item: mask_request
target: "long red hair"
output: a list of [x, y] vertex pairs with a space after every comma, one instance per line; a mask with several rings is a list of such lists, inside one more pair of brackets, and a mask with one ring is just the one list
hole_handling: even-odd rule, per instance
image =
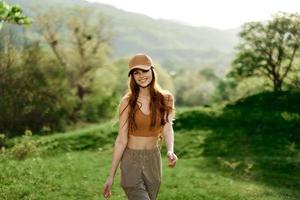
[[[159, 122], [161, 126], [165, 125], [169, 121], [167, 116], [168, 116], [173, 109], [174, 109], [172, 103], [170, 106], [167, 102], [172, 100], [168, 98], [172, 98], [170, 93], [164, 90], [162, 90], [156, 81], [156, 74], [153, 68], [151, 68], [152, 78], [152, 80], [148, 87], [149, 87], [150, 93], [150, 105], [151, 119], [151, 128], [155, 127], [156, 123], [158, 123], [157, 120], [157, 115], [159, 116], [160, 122]], [[129, 130], [133, 130], [136, 128], [135, 117], [138, 96], [139, 94], [140, 88], [139, 86], [134, 79], [134, 78], [131, 72], [128, 85], [129, 90], [126, 95], [128, 98], [128, 104], [125, 108], [121, 113], [129, 106], [128, 126]]]

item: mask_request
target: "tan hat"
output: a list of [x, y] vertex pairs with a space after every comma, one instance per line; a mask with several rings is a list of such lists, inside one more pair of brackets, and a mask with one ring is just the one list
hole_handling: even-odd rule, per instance
[[152, 61], [152, 60], [149, 55], [143, 54], [136, 54], [135, 56], [130, 59], [129, 64], [128, 63], [129, 69], [128, 76], [129, 76], [132, 70], [135, 69], [139, 69], [148, 70], [152, 68], [150, 67], [154, 67]]

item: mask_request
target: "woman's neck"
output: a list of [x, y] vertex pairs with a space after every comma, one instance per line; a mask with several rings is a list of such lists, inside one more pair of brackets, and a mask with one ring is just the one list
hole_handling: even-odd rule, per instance
[[149, 87], [144, 88], [140, 87], [139, 96], [145, 97], [149, 97], [150, 95], [150, 91]]

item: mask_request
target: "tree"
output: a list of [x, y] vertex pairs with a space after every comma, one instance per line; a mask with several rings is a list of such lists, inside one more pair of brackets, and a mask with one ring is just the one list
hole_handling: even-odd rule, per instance
[[282, 91], [282, 86], [289, 73], [296, 69], [294, 61], [299, 56], [300, 38], [300, 15], [297, 13], [292, 14], [281, 12], [279, 12], [270, 20], [266, 23], [260, 22], [254, 22], [246, 23], [239, 35], [241, 39], [240, 43], [237, 48], [238, 52], [228, 76], [239, 79], [256, 76], [259, 77], [264, 77], [271, 81], [273, 86], [273, 91]]
[[8, 49], [8, 51], [0, 51], [0, 114], [0, 132], [5, 133], [6, 137], [13, 137], [24, 133], [24, 130], [29, 129], [38, 134], [42, 134], [46, 131], [62, 131], [72, 110], [75, 105], [76, 99], [74, 98], [64, 72], [53, 58], [49, 57], [49, 52], [45, 51], [39, 42], [24, 42], [20, 51], [13, 45], [11, 38], [4, 44], [8, 46], [3, 49]]
[[215, 79], [217, 78], [213, 71], [211, 71], [208, 69], [200, 69], [196, 71], [194, 70], [188, 70], [180, 71], [174, 75], [174, 83], [176, 91], [175, 90], [176, 96], [176, 101], [177, 105], [192, 106], [196, 106], [203, 105], [211, 103], [211, 98], [213, 93], [215, 89]]
[[4, 22], [12, 23], [21, 25], [25, 24], [29, 24], [31, 23], [30, 19], [26, 16], [22, 14], [23, 12], [23, 10], [17, 5], [10, 5], [6, 3], [3, 1], [1, 1], [0, 4], [0, 31], [2, 27]]
[[38, 13], [35, 19], [41, 34], [67, 75], [71, 87], [75, 89], [78, 99], [78, 103], [70, 118], [76, 122], [77, 115], [82, 108], [83, 104], [83, 100], [86, 95], [93, 93], [92, 89], [94, 83], [96, 71], [103, 66], [110, 53], [110, 49], [111, 31], [108, 25], [105, 17], [89, 8], [74, 8], [72, 9], [64, 10], [64, 14], [59, 8], [55, 10], [51, 9], [46, 12]]

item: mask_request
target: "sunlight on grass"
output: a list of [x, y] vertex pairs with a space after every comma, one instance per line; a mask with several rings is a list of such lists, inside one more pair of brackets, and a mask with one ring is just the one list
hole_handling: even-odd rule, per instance
[[[266, 94], [265, 96], [253, 97], [225, 107], [199, 108], [184, 108], [179, 111], [175, 123], [175, 150], [179, 158], [176, 168], [172, 169], [167, 167], [166, 152], [164, 145], [162, 149], [163, 161], [163, 176], [161, 188], [158, 199], [163, 200], [298, 200], [300, 183], [300, 159], [299, 136], [295, 133], [299, 130], [298, 117], [290, 111], [300, 113], [290, 104], [275, 102], [277, 106], [271, 106], [260, 99], [273, 97]], [[46, 136], [27, 136], [6, 141], [2, 137], [2, 142], [7, 142], [7, 149], [2, 149], [0, 155], [0, 199], [6, 200], [19, 199], [45, 200], [52, 199], [92, 199], [96, 200], [103, 199], [101, 193], [103, 184], [108, 174], [112, 157], [114, 140], [117, 134], [117, 127], [107, 123], [67, 132]], [[112, 200], [125, 200], [126, 196], [119, 184], [120, 175], [118, 170], [112, 190]], [[17, 146], [20, 153], [29, 146], [31, 146], [38, 150], [39, 154], [27, 154], [20, 158], [13, 156], [14, 150]]]
[[[1, 163], [5, 163], [5, 167], [1, 166], [1, 182], [3, 186], [0, 195], [1, 199], [82, 199], [101, 199], [101, 190], [110, 165], [112, 150], [107, 151], [96, 151], [92, 152], [88, 151], [76, 152], [61, 154], [55, 157], [39, 158], [31, 158], [23, 161], [1, 160]], [[167, 160], [163, 158], [163, 177], [161, 190], [159, 195], [159, 199], [222, 199], [255, 200], [253, 199], [275, 200], [284, 199], [284, 191], [280, 191], [262, 184], [250, 181], [244, 181], [225, 176], [218, 172], [212, 170], [204, 157], [200, 157], [195, 159], [180, 159], [176, 168], [172, 169], [167, 167]], [[126, 199], [124, 193], [119, 185], [119, 171], [116, 176], [112, 192], [113, 193], [112, 200], [117, 200]]]

